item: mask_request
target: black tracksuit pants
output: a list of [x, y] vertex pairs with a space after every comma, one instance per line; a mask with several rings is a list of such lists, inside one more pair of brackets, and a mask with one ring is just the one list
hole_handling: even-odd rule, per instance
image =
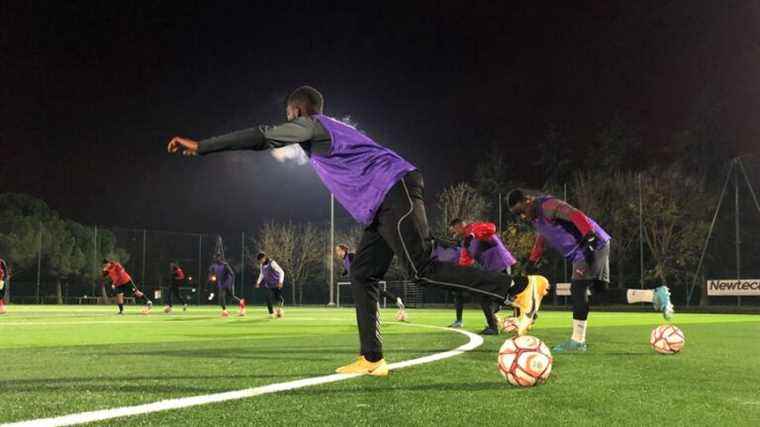
[[267, 307], [269, 314], [274, 314], [274, 309], [273, 311], [274, 306], [282, 307], [284, 304], [284, 298], [282, 294], [282, 288], [278, 288], [276, 287], [272, 288], [264, 288]]
[[166, 305], [172, 307], [175, 301], [180, 303], [182, 300], [180, 294], [180, 286], [182, 286], [185, 280], [181, 280], [171, 279], [170, 287], [166, 296]]
[[525, 288], [528, 279], [522, 278], [515, 281], [520, 283], [512, 287], [512, 279], [509, 274], [479, 270], [473, 267], [462, 267], [454, 264], [431, 260], [432, 245], [423, 197], [425, 191], [421, 172], [414, 171], [407, 174], [395, 184], [386, 196], [373, 221], [364, 231], [350, 270], [353, 298], [355, 303], [361, 348], [359, 352], [370, 360], [382, 357], [382, 338], [380, 333], [378, 309], [379, 291], [378, 281], [382, 279], [389, 267], [394, 255], [399, 257], [412, 279], [422, 286], [436, 286], [452, 290], [459, 290], [500, 303]]
[[[498, 325], [494, 316], [499, 305], [500, 304], [487, 297], [477, 297], [487, 323], [488, 327], [497, 329]], [[464, 294], [458, 291], [453, 293], [454, 303], [456, 314], [456, 320], [461, 322], [463, 317], [464, 301]]]

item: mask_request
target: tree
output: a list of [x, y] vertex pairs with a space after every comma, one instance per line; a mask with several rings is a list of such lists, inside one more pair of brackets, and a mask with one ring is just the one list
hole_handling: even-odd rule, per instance
[[85, 262], [83, 253], [78, 249], [75, 237], [72, 235], [69, 222], [59, 218], [54, 218], [43, 225], [43, 235], [46, 239], [47, 244], [43, 246], [42, 256], [43, 264], [51, 276], [55, 277], [56, 283], [56, 294], [58, 304], [63, 304], [63, 289], [62, 285], [67, 284], [69, 279], [81, 272], [84, 266]]
[[43, 221], [47, 221], [51, 214], [50, 208], [43, 202], [28, 195], [11, 193], [2, 193], [0, 197], [0, 252], [8, 262], [13, 264], [16, 273], [35, 267], [39, 248], [40, 226]]
[[688, 284], [697, 264], [705, 235], [709, 226], [710, 211], [714, 204], [714, 196], [705, 190], [704, 180], [687, 173], [682, 167], [672, 166], [665, 169], [658, 169], [642, 174], [642, 195], [645, 208], [643, 217], [645, 240], [655, 262], [654, 268], [648, 271], [648, 276], [670, 286]]
[[476, 167], [474, 181], [478, 190], [483, 197], [488, 198], [501, 191], [509, 181], [507, 173], [510, 169], [507, 164], [506, 160], [506, 156], [500, 144], [492, 144], [483, 160], [479, 162]]
[[571, 175], [574, 164], [571, 154], [570, 146], [556, 124], [550, 123], [546, 132], [543, 140], [538, 143], [539, 152], [541, 153], [539, 159], [533, 164], [538, 167], [542, 174], [542, 188], [548, 188], [557, 187], [562, 185], [570, 180]]
[[324, 246], [322, 237], [323, 233], [313, 224], [309, 222], [298, 227], [297, 246], [297, 251], [293, 256], [294, 261], [291, 270], [291, 275], [294, 285], [299, 287], [299, 304], [303, 304], [303, 290], [305, 281], [310, 277], [316, 275], [321, 260], [322, 250]]
[[611, 259], [616, 263], [617, 273], [617, 281], [620, 287], [625, 284], [625, 267], [629, 252], [633, 245], [637, 243], [639, 238], [638, 179], [636, 174], [622, 171], [610, 172], [591, 171], [576, 174], [574, 192], [577, 207], [597, 221], [614, 239], [611, 245]]
[[0, 254], [7, 262], [11, 273], [6, 279], [6, 289], [5, 298], [10, 303], [11, 295], [12, 279], [20, 273], [31, 270], [36, 265], [40, 235], [40, 222], [34, 218], [15, 216], [4, 211], [0, 212]]
[[615, 116], [607, 125], [598, 129], [594, 135], [589, 153], [585, 157], [582, 165], [585, 170], [594, 171], [599, 171], [603, 173], [613, 173], [621, 171], [630, 171], [635, 169], [637, 159], [641, 144], [639, 136], [635, 128], [626, 123], [621, 117]]
[[465, 220], [481, 220], [485, 217], [488, 206], [487, 202], [477, 190], [468, 184], [464, 183], [458, 183], [447, 188], [439, 194], [437, 206], [440, 209], [441, 217], [435, 226], [434, 233], [439, 236], [444, 236], [448, 235], [448, 230], [449, 222], [457, 218]]
[[531, 252], [535, 239], [535, 231], [528, 224], [519, 222], [511, 222], [506, 225], [500, 234], [502, 240], [507, 248], [513, 255], [517, 259], [527, 258]]
[[[476, 166], [474, 181], [476, 189], [486, 201], [493, 201], [498, 199], [500, 193], [504, 198], [513, 188], [525, 187], [525, 182], [520, 180], [515, 180], [511, 172], [514, 168], [510, 161], [510, 157], [505, 154], [501, 144], [494, 143], [489, 150], [487, 155]], [[489, 203], [485, 213], [492, 218], [498, 218], [498, 203]]]
[[[56, 286], [55, 292], [59, 303], [63, 302], [63, 286], [71, 280], [84, 281], [97, 280], [99, 273], [99, 260], [95, 252], [95, 244], [94, 227], [87, 227], [73, 221], [61, 218], [42, 201], [24, 194], [5, 193], [0, 195], [0, 252], [13, 267], [15, 274], [36, 269], [39, 256], [40, 266], [44, 272], [55, 280]], [[99, 234], [99, 246], [98, 253], [126, 262], [129, 256], [125, 250], [116, 247], [116, 242], [112, 233], [106, 231]]]

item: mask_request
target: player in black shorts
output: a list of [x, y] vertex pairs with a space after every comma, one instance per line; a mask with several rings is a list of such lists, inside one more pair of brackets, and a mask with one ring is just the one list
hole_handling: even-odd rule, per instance
[[176, 300], [177, 302], [181, 301], [183, 302], [183, 311], [187, 311], [187, 301], [183, 301], [180, 294], [180, 288], [185, 284], [186, 276], [183, 269], [179, 266], [177, 262], [173, 261], [170, 264], [170, 274], [171, 272], [170, 286], [166, 296], [166, 305], [164, 309], [164, 313], [170, 313], [173, 309], [173, 304]]

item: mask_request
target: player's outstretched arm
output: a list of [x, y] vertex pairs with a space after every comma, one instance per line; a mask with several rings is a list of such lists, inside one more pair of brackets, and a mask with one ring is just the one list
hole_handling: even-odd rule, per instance
[[266, 144], [263, 134], [259, 129], [254, 128], [233, 132], [228, 134], [199, 141], [177, 136], [171, 139], [168, 145], [167, 149], [169, 153], [180, 153], [187, 156], [203, 155], [223, 151], [246, 150], [263, 150], [269, 148]]
[[287, 145], [308, 142], [314, 136], [316, 123], [312, 118], [300, 117], [291, 121], [275, 126], [261, 126], [237, 131], [199, 141], [177, 136], [171, 139], [167, 148], [169, 153], [181, 153], [189, 156], [202, 155], [224, 151], [245, 150], [261, 151], [283, 147]]

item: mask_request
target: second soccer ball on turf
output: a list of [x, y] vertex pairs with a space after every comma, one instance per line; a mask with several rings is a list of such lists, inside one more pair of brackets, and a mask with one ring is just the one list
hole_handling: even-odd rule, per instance
[[683, 347], [685, 343], [685, 336], [679, 328], [673, 325], [662, 325], [651, 331], [650, 338], [650, 344], [655, 351], [661, 354], [674, 354], [679, 352]]
[[553, 360], [550, 350], [540, 339], [529, 335], [525, 335], [506, 340], [499, 351], [497, 365], [502, 376], [513, 385], [521, 387], [529, 387], [544, 383], [548, 378], [551, 372]]

